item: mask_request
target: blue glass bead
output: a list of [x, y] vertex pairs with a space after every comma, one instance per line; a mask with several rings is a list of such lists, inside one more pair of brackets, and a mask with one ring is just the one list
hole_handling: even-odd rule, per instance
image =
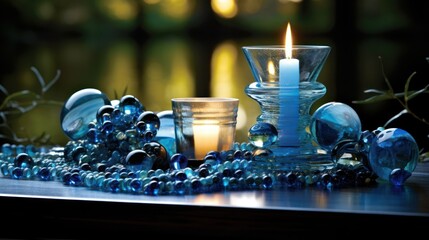
[[411, 172], [408, 171], [400, 168], [393, 169], [389, 177], [389, 181], [395, 186], [400, 186], [404, 185], [405, 181], [412, 175]]
[[146, 170], [147, 171], [151, 169], [153, 164], [153, 160], [150, 156], [149, 154], [142, 150], [138, 149], [132, 151], [128, 153], [125, 160], [127, 168], [132, 171], [142, 170]]
[[149, 195], [158, 195], [160, 188], [159, 183], [156, 181], [150, 181], [149, 183], [144, 186], [144, 194]]
[[1, 150], [4, 156], [9, 157], [7, 156], [12, 156], [14, 153], [14, 151], [11, 145], [12, 144], [6, 143], [2, 145], [2, 149]]
[[121, 114], [131, 116], [137, 118], [139, 115], [145, 111], [145, 108], [137, 98], [131, 95], [126, 95], [122, 97], [121, 97], [120, 101], [118, 105], [118, 109], [123, 113]]
[[75, 186], [79, 186], [82, 182], [81, 176], [80, 176], [78, 172], [71, 173], [69, 172], [65, 174], [64, 173], [63, 179], [63, 183], [66, 185]]
[[144, 121], [142, 122], [146, 123], [146, 129], [149, 131], [154, 131], [154, 130], [158, 131], [160, 128], [160, 120], [159, 118], [154, 112], [150, 111], [144, 111], [144, 112], [140, 114], [137, 120], [138, 121]]
[[120, 181], [116, 179], [109, 179], [108, 183], [108, 187], [111, 192], [115, 193], [120, 191]]
[[389, 180], [393, 170], [398, 168], [403, 169], [409, 172], [413, 172], [417, 164], [419, 155], [419, 150], [415, 140], [407, 131], [397, 128], [390, 128], [384, 130], [377, 134], [371, 145], [369, 153], [369, 160], [371, 168], [380, 179]]
[[246, 176], [245, 183], [246, 183], [248, 187], [253, 188], [255, 184], [255, 180], [253, 176], [248, 176], [247, 178]]
[[106, 120], [111, 120], [111, 116], [112, 112], [116, 109], [111, 105], [103, 105], [105, 106], [101, 106], [97, 111], [96, 115], [96, 119], [98, 124], [104, 124], [102, 123]]
[[174, 184], [174, 192], [179, 195], [181, 195], [185, 194], [186, 188], [186, 186], [183, 181], [175, 181]]
[[132, 179], [130, 183], [130, 188], [133, 193], [137, 193], [141, 191], [142, 187], [142, 183], [141, 179]]
[[25, 146], [21, 144], [17, 145], [15, 150], [16, 152], [16, 154], [25, 153], [26, 151], [25, 150]]
[[144, 135], [146, 131], [147, 127], [146, 123], [142, 121], [138, 121], [135, 125], [136, 128], [138, 133], [139, 133], [140, 136], [144, 136]]
[[150, 155], [153, 160], [152, 169], [161, 170], [166, 170], [170, 168], [170, 156], [169, 156], [167, 151], [164, 146], [157, 142], [153, 141], [154, 142], [148, 142], [143, 145], [143, 149], [146, 153]]
[[31, 169], [27, 168], [24, 168], [23, 171], [23, 178], [27, 179], [31, 179], [33, 176]]
[[12, 178], [17, 179], [18, 179], [22, 178], [23, 174], [23, 172], [22, 168], [18, 167], [17, 167], [13, 168], [13, 169], [11, 173]]
[[267, 175], [265, 176], [263, 176], [262, 181], [262, 187], [265, 189], [271, 189], [273, 186], [273, 178], [271, 176]]
[[191, 188], [193, 193], [199, 193], [203, 192], [203, 185], [200, 180], [196, 178], [197, 179], [192, 179], [191, 182]]
[[96, 119], [96, 115], [99, 108], [105, 105], [110, 105], [110, 101], [105, 94], [96, 89], [88, 88], [87, 89], [83, 89], [76, 92], [66, 101], [62, 108], [60, 116], [60, 121], [62, 129], [64, 132], [70, 139], [75, 140], [83, 139], [86, 135], [88, 128], [88, 124]]
[[175, 153], [170, 159], [170, 168], [173, 169], [178, 170], [186, 168], [188, 163], [188, 160], [186, 156], [180, 153]]
[[356, 142], [360, 139], [361, 133], [361, 122], [357, 113], [349, 106], [343, 103], [335, 102], [330, 102], [324, 104], [315, 111], [311, 117], [310, 122], [310, 131], [314, 141], [319, 144], [320, 147], [329, 152], [340, 142], [345, 140], [356, 141]]
[[38, 172], [38, 174], [37, 174], [40, 179], [46, 181], [50, 180], [51, 174], [48, 168], [44, 167], [42, 167]]
[[258, 122], [251, 127], [248, 132], [248, 139], [250, 143], [256, 147], [264, 148], [268, 147], [272, 145], [277, 141], [278, 137], [278, 132], [274, 125], [264, 122]]
[[183, 181], [187, 179], [187, 177], [186, 173], [185, 173], [182, 171], [177, 171], [174, 175], [174, 179], [179, 181]]
[[114, 127], [113, 123], [109, 120], [106, 120], [102, 123], [101, 128], [101, 132], [105, 134], [108, 134], [113, 132], [114, 128]]
[[30, 144], [25, 147], [25, 150], [26, 148], [25, 152], [32, 157], [34, 157], [35, 156], [37, 152], [37, 148], [34, 145]]
[[239, 188], [239, 182], [237, 178], [233, 177], [229, 178], [229, 183], [228, 188], [232, 190], [238, 190]]
[[96, 178], [91, 174], [88, 174], [83, 180], [83, 181], [85, 185], [86, 186], [90, 188], [94, 187], [95, 186], [97, 181], [96, 182]]
[[14, 160], [14, 164], [16, 167], [25, 168], [31, 168], [35, 165], [34, 164], [33, 158], [26, 153], [21, 153], [17, 155]]
[[98, 143], [100, 140], [99, 135], [97, 131], [98, 130], [94, 128], [90, 128], [87, 132], [86, 136], [87, 140], [91, 143]]
[[203, 162], [204, 160], [204, 164], [211, 166], [211, 168], [218, 166], [221, 162], [221, 160], [220, 160], [213, 155], [209, 154], [208, 154], [204, 157]]

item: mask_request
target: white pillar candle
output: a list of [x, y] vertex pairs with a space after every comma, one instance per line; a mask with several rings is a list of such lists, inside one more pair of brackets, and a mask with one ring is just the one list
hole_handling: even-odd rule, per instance
[[292, 39], [291, 34], [290, 25], [288, 22], [285, 41], [285, 52], [286, 58], [279, 61], [279, 84], [280, 88], [279, 95], [279, 117], [278, 122], [279, 142], [279, 146], [299, 146], [299, 135], [297, 131], [299, 122], [299, 84], [300, 80], [299, 65], [299, 59], [292, 59]]

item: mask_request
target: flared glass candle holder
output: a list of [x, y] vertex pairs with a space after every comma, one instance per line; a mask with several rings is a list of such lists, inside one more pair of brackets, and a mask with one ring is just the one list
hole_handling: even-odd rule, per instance
[[[312, 139], [309, 127], [311, 117], [310, 113], [310, 109], [313, 103], [325, 95], [326, 91], [326, 87], [321, 83], [317, 82], [317, 78], [329, 54], [331, 48], [328, 46], [296, 45], [292, 47], [292, 58], [299, 60], [299, 76], [295, 86], [281, 84], [280, 71], [282, 67], [280, 63], [282, 59], [285, 59], [285, 47], [278, 45], [267, 45], [265, 46], [244, 46], [242, 49], [251, 69], [255, 81], [248, 85], [245, 90], [247, 95], [258, 102], [261, 108], [261, 113], [256, 120], [258, 122], [266, 122], [275, 126], [279, 133], [277, 141], [268, 148], [273, 152], [273, 161], [276, 167], [280, 169], [319, 169], [333, 166], [333, 161]], [[282, 69], [284, 72], [291, 69]]]

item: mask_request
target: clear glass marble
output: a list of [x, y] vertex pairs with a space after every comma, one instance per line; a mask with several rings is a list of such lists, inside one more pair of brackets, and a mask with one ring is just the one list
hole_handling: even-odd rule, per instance
[[88, 130], [88, 124], [96, 120], [98, 111], [102, 106], [111, 104], [110, 101], [104, 93], [96, 89], [86, 88], [78, 91], [71, 95], [64, 104], [61, 111], [60, 118], [60, 122], [62, 129], [67, 136], [72, 140], [77, 140], [85, 138]]
[[319, 107], [313, 114], [310, 121], [310, 131], [314, 140], [327, 152], [331, 152], [338, 143], [346, 141], [350, 141], [357, 142], [361, 136], [362, 130], [360, 118], [353, 108], [343, 103], [337, 102], [328, 102]]
[[256, 147], [263, 148], [269, 147], [277, 141], [278, 135], [277, 129], [275, 128], [272, 124], [264, 122], [259, 122], [255, 124], [249, 129], [248, 135], [248, 139], [250, 143]]
[[[276, 126], [278, 133], [278, 141], [269, 147], [273, 154], [275, 163], [277, 168], [282, 169], [311, 168], [323, 168], [332, 167], [333, 163], [328, 155], [320, 153], [320, 147], [315, 144], [308, 129], [310, 122], [310, 109], [312, 104], [317, 100], [324, 96], [326, 92], [326, 88], [322, 83], [317, 82], [317, 78], [329, 54], [331, 48], [327, 46], [301, 45], [296, 45], [292, 47], [292, 58], [299, 59], [299, 81], [297, 86], [283, 86], [279, 78], [280, 74], [280, 60], [285, 59], [285, 47], [281, 45], [269, 45], [265, 46], [244, 46], [242, 49], [251, 69], [255, 81], [246, 87], [245, 91], [248, 96], [258, 102], [261, 108], [261, 113], [256, 120], [258, 122], [266, 122]], [[293, 144], [289, 145], [285, 144], [281, 144], [285, 139], [294, 139]]]

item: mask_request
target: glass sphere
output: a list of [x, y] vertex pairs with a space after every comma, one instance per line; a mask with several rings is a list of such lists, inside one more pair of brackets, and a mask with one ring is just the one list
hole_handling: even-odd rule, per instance
[[263, 148], [268, 147], [275, 143], [277, 141], [278, 137], [278, 132], [274, 125], [264, 122], [259, 122], [255, 124], [249, 129], [248, 135], [248, 139], [251, 144], [257, 147]]
[[357, 113], [349, 106], [343, 103], [335, 102], [329, 102], [318, 108], [313, 114], [310, 121], [310, 130], [313, 138], [320, 146], [322, 148], [330, 152], [339, 142], [347, 140], [348, 141], [359, 141], [361, 134], [361, 122]]
[[77, 140], [81, 139], [85, 137], [88, 130], [88, 124], [96, 119], [97, 115], [97, 111], [104, 105], [110, 105], [110, 101], [104, 93], [96, 89], [88, 88], [77, 91], [71, 95], [69, 99], [65, 103], [62, 108], [60, 116], [60, 123], [63, 131], [69, 138], [73, 140]]
[[377, 134], [374, 140], [372, 141], [369, 153], [369, 160], [372, 170], [376, 173], [378, 177], [384, 180], [389, 180], [394, 169], [402, 169], [412, 173], [417, 165], [419, 154], [419, 150], [415, 140], [407, 131], [397, 128], [390, 128], [384, 130]]

